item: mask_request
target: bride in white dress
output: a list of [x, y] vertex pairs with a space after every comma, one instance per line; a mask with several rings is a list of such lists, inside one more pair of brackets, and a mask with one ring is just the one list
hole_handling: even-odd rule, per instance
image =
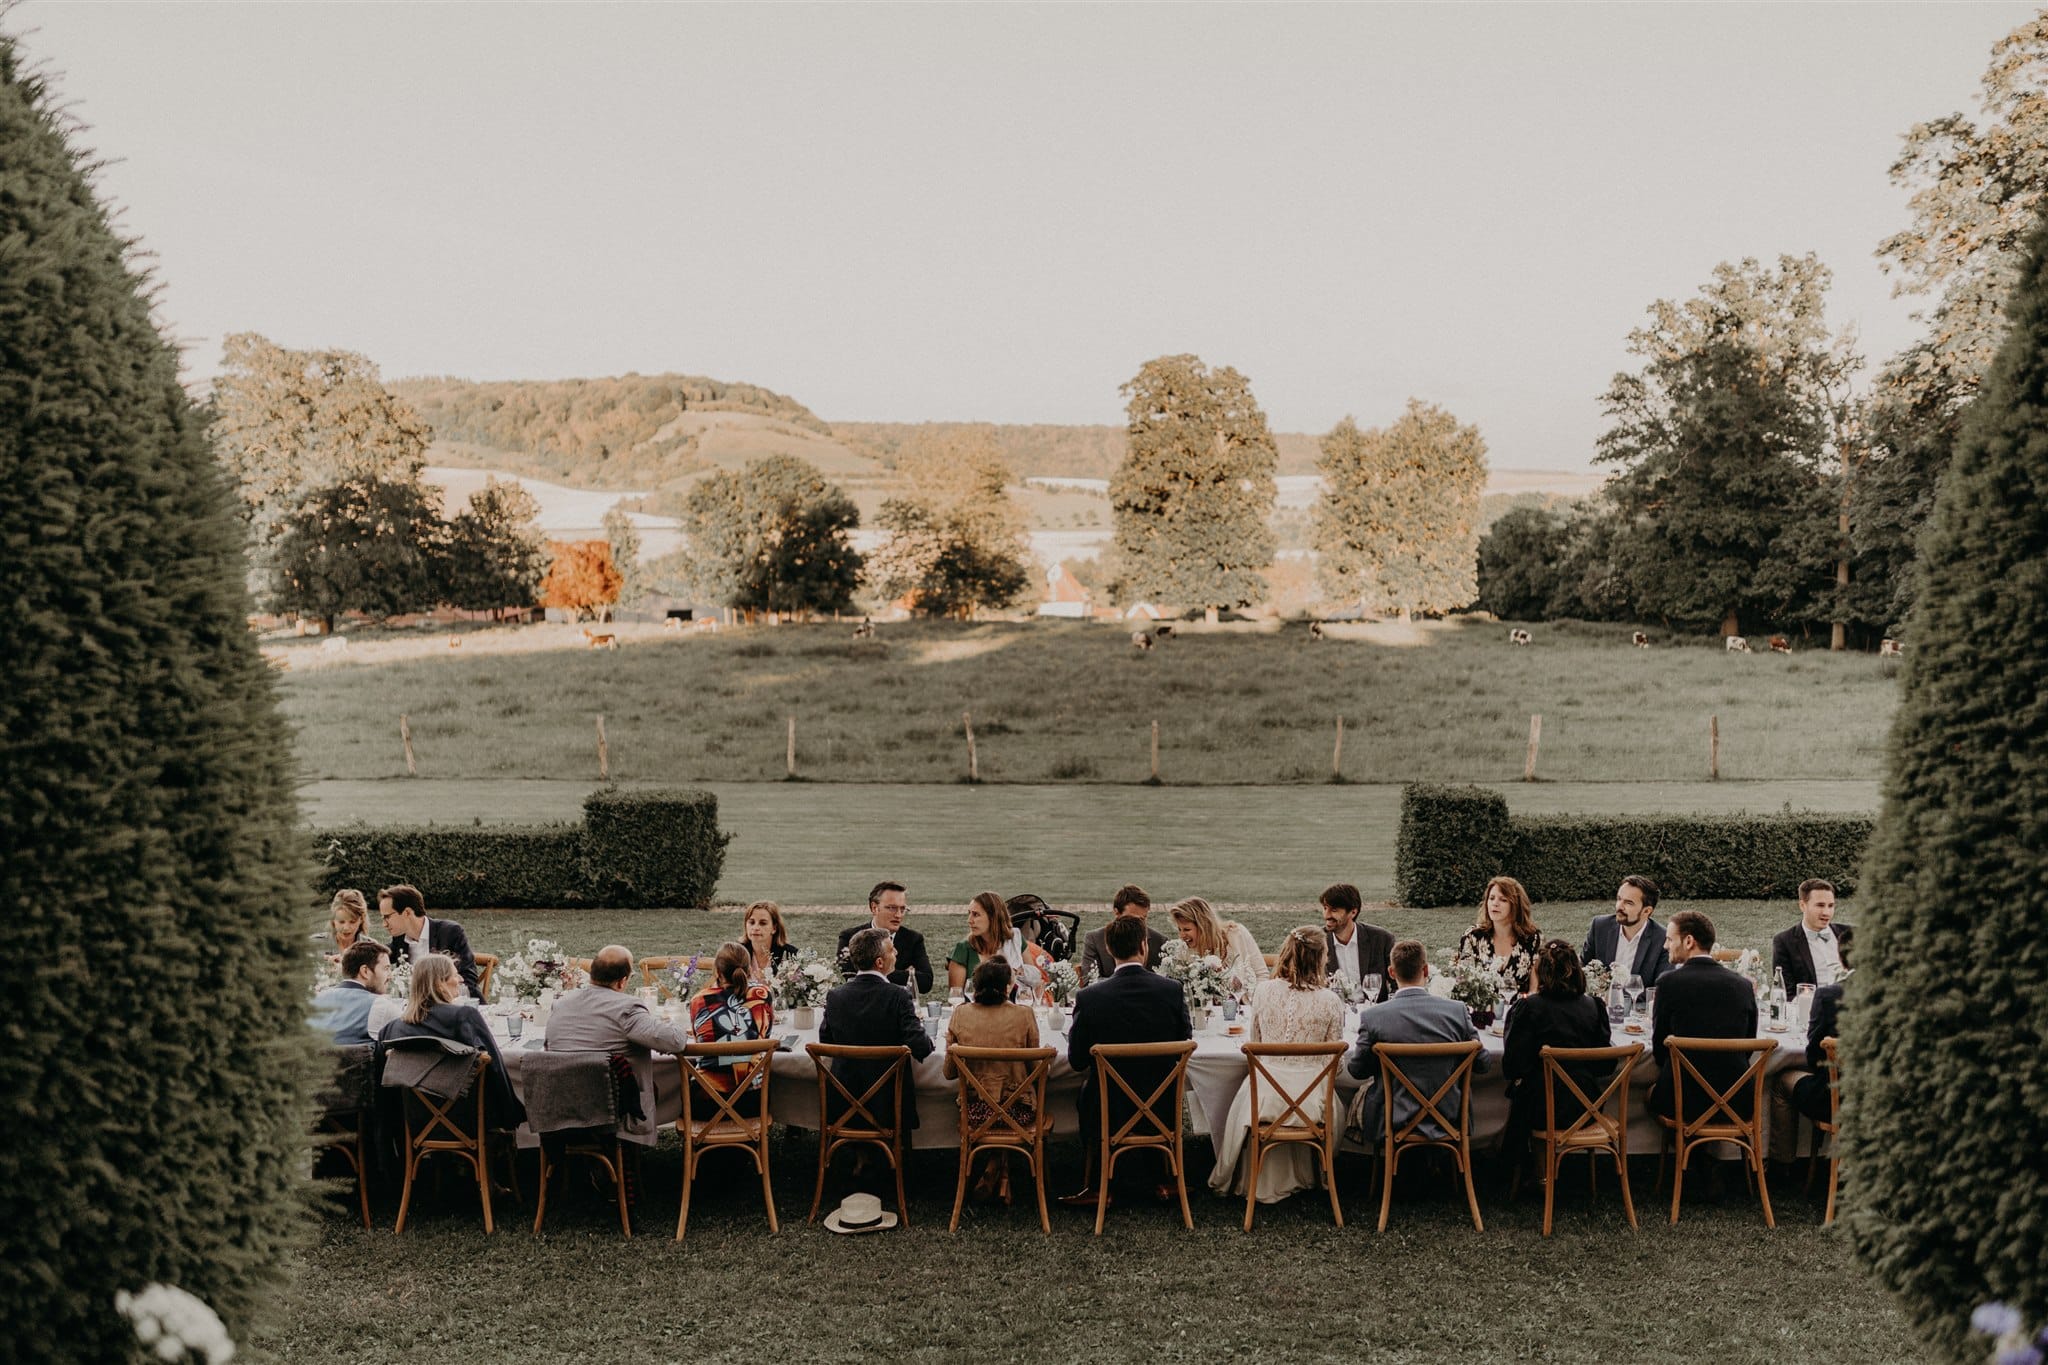
[[[1295, 1044], [1337, 1042], [1343, 1039], [1344, 1005], [1326, 986], [1326, 933], [1320, 925], [1291, 930], [1280, 949], [1274, 977], [1253, 988], [1250, 1041]], [[1250, 1132], [1250, 1079], [1238, 1092], [1224, 1124], [1215, 1132], [1216, 1162], [1209, 1184], [1216, 1193], [1243, 1196], [1247, 1175], [1240, 1161]], [[1260, 1165], [1257, 1201], [1271, 1204], [1317, 1184], [1320, 1166], [1314, 1150], [1306, 1144], [1290, 1144], [1269, 1150]], [[1327, 1058], [1276, 1059], [1266, 1061], [1266, 1070], [1293, 1095], [1306, 1088], [1327, 1062]], [[1322, 1118], [1322, 1089], [1319, 1085], [1301, 1108], [1312, 1123]], [[1261, 1086], [1261, 1113], [1280, 1113], [1286, 1103]]]

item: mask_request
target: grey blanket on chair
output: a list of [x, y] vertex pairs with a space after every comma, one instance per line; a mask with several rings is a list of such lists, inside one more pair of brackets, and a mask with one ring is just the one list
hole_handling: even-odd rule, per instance
[[387, 1041], [381, 1081], [382, 1086], [415, 1089], [444, 1101], [459, 1098], [470, 1091], [477, 1073], [476, 1060], [479, 1049], [453, 1040], [430, 1036], [417, 1036]]
[[610, 1059], [604, 1052], [528, 1052], [522, 1059], [522, 1080], [528, 1123], [535, 1133], [543, 1134], [573, 1129], [611, 1128], [617, 1124], [617, 1092]]

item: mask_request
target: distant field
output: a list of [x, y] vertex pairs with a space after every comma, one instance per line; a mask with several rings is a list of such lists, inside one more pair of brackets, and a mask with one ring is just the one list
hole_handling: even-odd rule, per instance
[[[1392, 900], [1400, 788], [1377, 785], [1250, 787], [983, 786], [715, 783], [722, 828], [734, 833], [718, 895], [728, 901], [769, 898], [793, 905], [856, 902], [885, 875], [912, 886], [915, 903], [963, 903], [978, 890], [1032, 891], [1058, 903], [1105, 900], [1118, 885], [1135, 880], [1165, 898], [1193, 894], [1235, 902], [1310, 901], [1330, 882], [1351, 881], [1372, 901]], [[504, 823], [578, 819], [589, 782], [409, 780], [313, 783], [303, 793], [307, 818], [326, 829], [358, 819], [378, 823]], [[1878, 803], [1875, 783], [1725, 783], [1509, 784], [1510, 807], [1525, 813], [1772, 810], [1873, 811]]]
[[625, 781], [759, 782], [783, 777], [787, 720], [797, 719], [798, 773], [813, 782], [953, 783], [967, 772], [961, 713], [973, 715], [981, 776], [986, 783], [1139, 783], [1149, 775], [1150, 723], [1160, 722], [1160, 775], [1167, 784], [1317, 784], [1329, 779], [1336, 718], [1346, 719], [1343, 772], [1351, 781], [1516, 780], [1522, 773], [1531, 712], [1544, 716], [1538, 778], [1556, 781], [1695, 781], [1707, 777], [1709, 716], [1719, 716], [1722, 777], [1749, 781], [1877, 778], [1896, 688], [1868, 654], [1725, 655], [1713, 641], [1630, 648], [1627, 627], [1537, 627], [1534, 647], [1511, 649], [1505, 626], [1457, 621], [1359, 632], [1370, 638], [1314, 643], [1301, 626], [1261, 633], [1186, 635], [1146, 655], [1133, 651], [1121, 626], [1032, 622], [883, 624], [875, 641], [855, 642], [846, 624], [754, 628], [706, 636], [627, 630], [619, 652], [588, 651], [575, 627], [475, 631], [454, 651], [441, 634], [361, 635], [340, 662], [305, 640], [273, 649], [294, 665], [279, 683], [306, 779], [403, 776], [398, 717], [408, 715], [422, 777], [596, 779], [595, 716], [605, 716], [612, 776]]

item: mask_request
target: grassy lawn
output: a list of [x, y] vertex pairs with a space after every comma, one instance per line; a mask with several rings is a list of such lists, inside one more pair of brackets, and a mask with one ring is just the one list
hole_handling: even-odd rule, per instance
[[1346, 719], [1343, 773], [1353, 781], [1512, 780], [1522, 776], [1531, 713], [1544, 717], [1538, 776], [1555, 781], [1697, 781], [1708, 777], [1708, 717], [1719, 717], [1722, 776], [1735, 779], [1875, 778], [1896, 691], [1874, 658], [1861, 654], [1727, 655], [1711, 640], [1631, 648], [1628, 627], [1540, 626], [1532, 648], [1510, 648], [1504, 626], [1452, 620], [1362, 639], [1312, 642], [1302, 626], [1269, 633], [1191, 634], [1139, 655], [1121, 628], [1073, 623], [889, 624], [874, 641], [854, 642], [846, 625], [761, 627], [699, 638], [626, 627], [620, 651], [591, 651], [573, 626], [473, 631], [455, 651], [441, 634], [362, 635], [339, 660], [308, 640], [271, 648], [294, 664], [279, 682], [307, 779], [403, 776], [398, 717], [408, 715], [421, 775], [431, 778], [596, 778], [595, 715], [605, 716], [612, 775], [622, 780], [756, 782], [784, 776], [787, 719], [797, 717], [799, 774], [818, 782], [953, 783], [967, 771], [961, 713], [972, 713], [984, 781], [1135, 784], [1148, 777], [1150, 723], [1160, 722], [1160, 775], [1169, 784], [1320, 783], [1329, 778], [1336, 718]]
[[[1319, 1194], [1261, 1208], [1253, 1234], [1240, 1232], [1242, 1204], [1207, 1194], [1208, 1142], [1189, 1144], [1193, 1232], [1152, 1204], [1116, 1209], [1100, 1242], [1085, 1215], [1055, 1207], [1052, 1237], [1041, 1236], [1032, 1208], [970, 1205], [958, 1236], [945, 1233], [956, 1167], [951, 1151], [912, 1154], [910, 1228], [871, 1238], [839, 1238], [805, 1222], [817, 1150], [808, 1133], [779, 1136], [773, 1156], [781, 1234], [769, 1235], [750, 1170], [706, 1167], [684, 1245], [670, 1241], [680, 1192], [680, 1153], [671, 1134], [644, 1164], [638, 1237], [623, 1242], [604, 1201], [577, 1180], [551, 1206], [547, 1235], [532, 1237], [530, 1215], [500, 1203], [500, 1232], [487, 1241], [462, 1180], [427, 1201], [402, 1239], [390, 1234], [395, 1200], [379, 1205], [377, 1230], [365, 1234], [338, 1205], [325, 1214], [275, 1324], [249, 1344], [254, 1356], [316, 1365], [433, 1359], [451, 1362], [724, 1359], [839, 1361], [853, 1352], [888, 1360], [1093, 1359], [1122, 1349], [1162, 1360], [1576, 1361], [1883, 1362], [1913, 1355], [1902, 1318], [1860, 1274], [1797, 1180], [1775, 1183], [1778, 1230], [1770, 1232], [1734, 1172], [1690, 1183], [1683, 1221], [1671, 1228], [1651, 1157], [1632, 1163], [1640, 1231], [1628, 1231], [1611, 1174], [1592, 1196], [1576, 1172], [1561, 1185], [1556, 1236], [1540, 1237], [1540, 1191], [1510, 1201], [1501, 1170], [1482, 1159], [1479, 1193], [1487, 1230], [1473, 1231], [1452, 1178], [1424, 1160], [1403, 1164], [1390, 1230], [1378, 1235], [1375, 1174], [1361, 1157], [1339, 1160], [1347, 1227], [1336, 1229]], [[473, 912], [465, 918], [478, 945], [504, 948], [532, 933], [580, 946], [616, 939], [643, 951], [708, 944], [737, 923], [730, 912]], [[1790, 905], [1705, 902], [1727, 941], [1757, 943], [1791, 917]], [[1388, 910], [1374, 919], [1447, 950], [1465, 922], [1464, 912]], [[1314, 913], [1307, 905], [1231, 907], [1267, 944]], [[792, 915], [798, 941], [822, 947], [861, 911], [843, 906]], [[1599, 904], [1542, 906], [1544, 924], [1576, 939]], [[1055, 1145], [1053, 1192], [1079, 1185], [1079, 1146]], [[935, 946], [951, 942], [955, 914], [914, 918]]]
[[[985, 887], [1010, 895], [1029, 889], [1054, 901], [1103, 900], [1119, 885], [1133, 880], [1164, 897], [1194, 894], [1225, 901], [1309, 900], [1332, 881], [1351, 881], [1373, 900], [1392, 900], [1400, 788], [1389, 785], [1247, 787], [967, 786], [771, 783], [716, 783], [721, 826], [734, 834], [718, 895], [740, 902], [765, 897], [793, 905], [855, 901], [885, 875], [906, 883], [915, 902], [963, 902]], [[382, 824], [576, 820], [591, 783], [509, 780], [443, 781], [401, 780], [316, 782], [305, 790], [307, 817], [325, 829], [359, 819]], [[1827, 811], [1873, 811], [1878, 800], [1875, 782], [1506, 783], [1510, 806], [1519, 812], [1768, 811], [1784, 806]]]

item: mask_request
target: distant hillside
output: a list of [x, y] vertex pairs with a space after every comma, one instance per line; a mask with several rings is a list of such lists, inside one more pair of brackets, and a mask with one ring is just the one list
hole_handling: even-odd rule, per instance
[[446, 464], [501, 466], [520, 474], [587, 487], [659, 489], [685, 481], [694, 473], [785, 450], [850, 475], [869, 467], [833, 438], [830, 427], [799, 402], [764, 388], [696, 376], [631, 374], [617, 378], [484, 382], [442, 377], [399, 380], [388, 387], [411, 403], [436, 434], [435, 459]]
[[[1035, 425], [992, 425], [995, 438], [1016, 477], [1110, 478], [1124, 455], [1125, 430], [1121, 427]], [[831, 431], [850, 446], [892, 464], [896, 450], [915, 432], [926, 430], [942, 433], [989, 424], [834, 422]], [[1279, 460], [1278, 474], [1314, 474], [1318, 437], [1298, 433], [1276, 433]]]

